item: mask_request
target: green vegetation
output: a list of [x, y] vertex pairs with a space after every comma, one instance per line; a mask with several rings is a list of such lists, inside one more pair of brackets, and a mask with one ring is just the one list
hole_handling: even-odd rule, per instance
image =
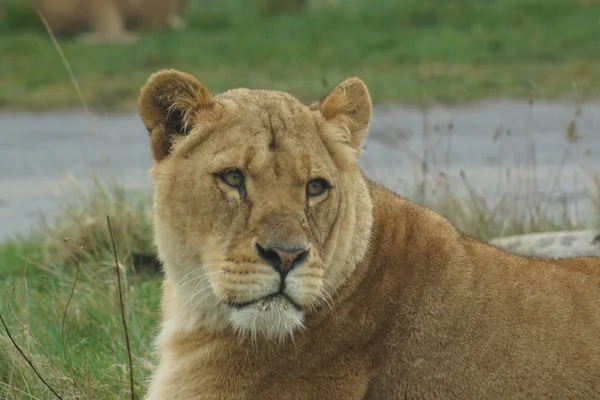
[[[4, 262], [0, 276], [0, 311], [14, 339], [46, 381], [65, 399], [83, 398], [98, 399], [126, 399], [129, 391], [127, 356], [114, 266], [109, 258], [97, 258], [92, 262], [82, 263], [78, 271], [75, 266], [68, 268], [44, 263], [40, 249], [31, 244], [10, 243], [0, 246], [0, 259]], [[158, 320], [160, 285], [158, 277], [146, 277], [122, 272], [125, 289], [124, 302], [131, 348], [136, 388], [139, 394], [145, 385], [144, 379], [152, 369], [152, 342]], [[0, 399], [48, 399], [53, 398], [16, 350], [0, 325]], [[75, 284], [75, 289], [71, 298], [71, 292]]]
[[[378, 0], [311, 1], [307, 10], [274, 15], [262, 13], [259, 1], [235, 0], [206, 1], [192, 0], [187, 17], [188, 29], [184, 32], [163, 32], [143, 34], [138, 44], [85, 46], [68, 37], [59, 41], [79, 81], [85, 98], [95, 110], [133, 109], [139, 88], [151, 73], [161, 68], [179, 68], [195, 75], [215, 91], [241, 86], [289, 90], [306, 100], [320, 97], [325, 89], [351, 75], [361, 76], [368, 84], [376, 102], [396, 101], [418, 103], [426, 101], [463, 102], [487, 97], [516, 96], [543, 98], [570, 96], [580, 99], [595, 95], [600, 88], [600, 54], [598, 47], [600, 4], [574, 0]], [[79, 101], [62, 62], [37, 16], [17, 0], [12, 0], [0, 29], [0, 107], [15, 109], [42, 109], [79, 106]]]
[[[104, 185], [98, 182], [93, 192], [65, 203], [53, 226], [42, 224], [42, 233], [33, 237], [16, 239], [0, 245], [0, 312], [17, 344], [34, 364], [41, 375], [63, 398], [120, 399], [128, 397], [129, 387], [128, 363], [113, 252], [106, 217], [110, 214], [112, 230], [119, 259], [127, 324], [131, 348], [136, 391], [141, 394], [146, 384], [146, 378], [152, 369], [152, 345], [159, 319], [160, 277], [134, 268], [134, 255], [152, 250], [148, 196], [127, 193], [117, 184]], [[0, 325], [0, 399], [52, 398], [50, 393], [26, 363]]]

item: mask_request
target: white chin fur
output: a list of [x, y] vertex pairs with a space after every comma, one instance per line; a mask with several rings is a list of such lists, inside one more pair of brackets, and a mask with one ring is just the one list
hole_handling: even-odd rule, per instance
[[241, 334], [249, 334], [255, 341], [258, 335], [262, 335], [268, 340], [275, 340], [283, 341], [288, 337], [292, 337], [294, 332], [304, 328], [304, 314], [292, 305], [290, 302], [283, 298], [274, 298], [269, 300], [261, 300], [240, 309], [235, 309], [231, 311], [229, 319], [232, 327]]

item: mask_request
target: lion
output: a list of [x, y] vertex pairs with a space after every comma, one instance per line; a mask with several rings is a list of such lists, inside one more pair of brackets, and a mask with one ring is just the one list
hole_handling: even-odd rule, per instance
[[600, 398], [600, 260], [593, 258], [559, 259], [527, 258], [510, 254], [459, 232], [447, 219], [392, 192], [365, 177], [358, 164], [373, 112], [368, 86], [358, 78], [348, 78], [315, 103], [307, 105], [286, 92], [239, 88], [214, 95], [193, 76], [176, 70], [162, 70], [152, 75], [140, 91], [139, 114], [148, 132], [153, 161], [153, 224], [157, 252], [163, 265], [162, 322], [156, 343], [159, 361], [150, 381], [146, 399], [295, 399], [531, 399], [536, 398], [585, 399]]
[[127, 29], [137, 27], [149, 30], [157, 30], [166, 28], [180, 30], [185, 28], [184, 15], [188, 0], [33, 0], [33, 4], [37, 11], [44, 17], [55, 34], [66, 36], [78, 35], [80, 41], [86, 43], [103, 43], [112, 42], [131, 43], [137, 41], [137, 36]]

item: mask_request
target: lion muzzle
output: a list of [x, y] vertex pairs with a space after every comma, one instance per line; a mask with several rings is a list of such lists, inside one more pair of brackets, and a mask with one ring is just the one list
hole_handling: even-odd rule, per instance
[[309, 249], [294, 247], [287, 247], [279, 245], [277, 246], [269, 246], [265, 248], [257, 243], [256, 245], [256, 249], [260, 258], [266, 262], [282, 275], [282, 280], [286, 278], [284, 277], [294, 268], [307, 260], [309, 253]]

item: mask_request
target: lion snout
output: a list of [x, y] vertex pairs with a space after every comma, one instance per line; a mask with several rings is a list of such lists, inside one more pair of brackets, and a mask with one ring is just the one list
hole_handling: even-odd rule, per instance
[[257, 242], [255, 246], [259, 257], [277, 271], [282, 276], [282, 280], [293, 269], [307, 260], [309, 255], [309, 249], [304, 247], [279, 245], [262, 246]]

